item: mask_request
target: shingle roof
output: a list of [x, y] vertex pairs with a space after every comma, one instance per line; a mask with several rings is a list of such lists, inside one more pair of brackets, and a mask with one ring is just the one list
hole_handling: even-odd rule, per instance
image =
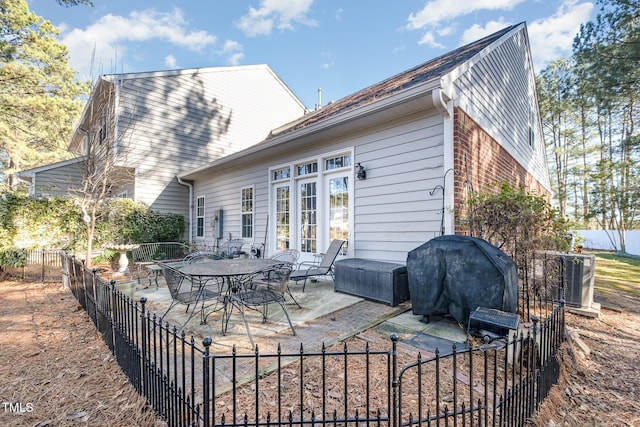
[[387, 97], [397, 92], [415, 85], [443, 76], [473, 57], [489, 45], [517, 26], [514, 25], [454, 50], [420, 65], [391, 77], [332, 103], [272, 132], [267, 140], [275, 136], [285, 134], [295, 130], [304, 128], [333, 116], [371, 103]]

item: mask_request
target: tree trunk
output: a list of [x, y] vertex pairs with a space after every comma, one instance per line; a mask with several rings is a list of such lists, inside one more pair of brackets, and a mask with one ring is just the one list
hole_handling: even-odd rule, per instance
[[92, 259], [92, 250], [94, 233], [94, 229], [95, 221], [92, 216], [91, 221], [87, 223], [87, 244], [85, 256], [85, 266], [91, 269], [93, 260]]

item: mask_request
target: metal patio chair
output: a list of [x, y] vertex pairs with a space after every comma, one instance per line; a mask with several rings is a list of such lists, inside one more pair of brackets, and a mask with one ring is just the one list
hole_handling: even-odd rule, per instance
[[193, 309], [191, 313], [178, 330], [182, 330], [191, 319], [197, 312], [198, 304], [201, 304], [200, 312], [201, 320], [201, 324], [206, 323], [205, 310], [214, 305], [214, 311], [219, 308], [216, 307], [224, 296], [222, 293], [223, 287], [221, 282], [212, 283], [212, 280], [202, 281], [192, 281], [190, 277], [179, 270], [163, 263], [159, 263], [162, 269], [163, 275], [172, 298], [172, 302], [161, 317], [162, 320], [176, 305], [186, 305], [185, 313], [189, 313], [189, 306], [194, 305]]
[[272, 259], [282, 261], [293, 264], [295, 264], [299, 258], [300, 252], [296, 249], [285, 249], [287, 250], [282, 250], [275, 253], [268, 258]]
[[304, 279], [303, 288], [303, 293], [305, 288], [308, 277], [326, 276], [329, 275], [333, 278], [333, 265], [345, 241], [344, 240], [334, 239], [325, 253], [319, 263], [304, 262], [299, 265], [299, 269], [292, 272], [289, 279], [297, 282]]
[[285, 249], [287, 250], [282, 250], [275, 253], [268, 258], [275, 260], [286, 262], [292, 265], [294, 271], [297, 267], [297, 262], [301, 253], [296, 249]]
[[209, 261], [222, 259], [222, 256], [212, 251], [197, 251], [188, 254], [184, 257], [183, 261], [185, 265], [190, 264]]
[[220, 253], [223, 257], [230, 258], [236, 258], [243, 254], [242, 250], [242, 246], [245, 244], [244, 240], [240, 239], [231, 239], [226, 241], [221, 245], [220, 249]]
[[288, 290], [282, 285], [287, 283], [292, 266], [287, 263], [271, 266], [265, 269], [255, 272], [243, 280], [241, 287], [229, 295], [229, 309], [223, 319], [223, 335], [226, 334], [229, 319], [234, 308], [240, 312], [252, 347], [256, 347], [250, 329], [245, 313], [246, 309], [251, 309], [260, 312], [262, 316], [262, 323], [266, 323], [268, 315], [268, 308], [270, 304], [277, 303], [281, 308], [287, 320], [293, 335], [295, 336], [296, 332], [293, 325], [286, 307], [285, 294]]

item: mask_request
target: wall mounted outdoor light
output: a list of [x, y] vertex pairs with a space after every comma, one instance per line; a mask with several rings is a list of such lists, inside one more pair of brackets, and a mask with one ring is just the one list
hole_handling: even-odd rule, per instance
[[362, 180], [366, 179], [366, 171], [364, 167], [359, 163], [358, 162], [355, 166], [356, 175], [357, 179]]

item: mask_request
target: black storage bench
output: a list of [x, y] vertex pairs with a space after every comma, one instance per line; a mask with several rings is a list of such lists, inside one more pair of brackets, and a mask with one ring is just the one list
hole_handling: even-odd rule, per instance
[[406, 266], [401, 264], [354, 258], [340, 260], [335, 262], [335, 273], [334, 277], [335, 291], [345, 293], [388, 304], [393, 307], [408, 299], [409, 295]]

